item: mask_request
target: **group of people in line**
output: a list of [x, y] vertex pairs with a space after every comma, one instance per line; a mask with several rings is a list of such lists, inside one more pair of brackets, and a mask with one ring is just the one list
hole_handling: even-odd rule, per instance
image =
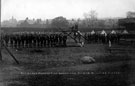
[[[21, 47], [25, 48], [28, 47], [26, 48], [41, 47], [61, 47], [59, 46], [63, 47], [67, 46], [67, 38], [68, 38], [66, 34], [63, 34], [59, 32], [60, 33], [49, 33], [41, 32], [43, 33], [39, 32], [18, 32], [16, 33], [8, 34], [4, 34], [3, 37], [4, 42], [7, 47], [17, 48], [21, 48]], [[93, 30], [91, 32], [87, 32], [82, 35], [84, 39], [85, 44], [86, 43], [108, 43], [110, 41], [112, 43], [119, 43], [120, 39], [128, 34], [128, 32], [127, 31], [123, 31], [123, 33], [115, 33], [117, 32], [113, 30], [109, 33], [105, 33], [107, 32], [104, 30], [103, 30], [99, 33], [98, 33]]]
[[93, 29], [91, 32], [87, 33], [84, 34], [85, 42], [86, 43], [108, 43], [110, 41], [112, 43], [119, 43], [120, 39], [123, 39], [121, 38], [125, 39], [127, 35], [129, 35], [127, 31], [126, 30], [122, 31], [124, 32], [118, 33], [114, 30], [112, 30], [112, 31], [107, 33], [105, 30], [103, 30], [99, 33], [100, 32], [95, 32]]
[[23, 47], [21, 48], [27, 48], [25, 47], [30, 48], [36, 47], [34, 48], [39, 47], [53, 47], [64, 46], [62, 47], [66, 46], [66, 44], [67, 36], [63, 34], [50, 34], [46, 33], [34, 32], [17, 32], [19, 33], [10, 34], [6, 34], [3, 36], [4, 42], [7, 47], [19, 48]]

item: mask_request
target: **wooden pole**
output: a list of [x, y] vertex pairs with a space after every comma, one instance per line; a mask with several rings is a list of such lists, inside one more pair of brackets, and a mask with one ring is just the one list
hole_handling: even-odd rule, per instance
[[9, 50], [5, 45], [3, 45], [4, 47], [12, 57], [15, 61], [18, 65], [19, 63], [19, 62], [15, 57]]
[[0, 1], [0, 61], [2, 61], [2, 56], [1, 52], [2, 48], [2, 35], [1, 32], [2, 34], [1, 25], [1, 6], [2, 8], [1, 4], [1, 0]]

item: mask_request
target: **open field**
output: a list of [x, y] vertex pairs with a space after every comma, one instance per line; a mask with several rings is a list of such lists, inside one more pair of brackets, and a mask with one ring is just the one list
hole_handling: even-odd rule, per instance
[[[3, 62], [0, 63], [0, 68], [1, 68], [0, 72], [0, 76], [2, 76], [0, 79], [0, 86], [135, 86], [135, 68], [134, 70], [135, 62], [135, 46], [131, 45], [126, 46], [120, 45], [112, 45], [112, 49], [111, 54], [108, 50], [108, 45], [104, 44], [87, 44], [83, 47], [72, 46], [68, 47], [44, 48], [39, 48], [15, 49], [11, 49], [9, 50], [13, 53], [20, 63], [18, 66], [15, 62], [7, 52], [3, 49], [2, 53], [3, 55]], [[96, 61], [95, 63], [87, 64], [83, 64], [80, 59], [85, 56], [93, 56]]]

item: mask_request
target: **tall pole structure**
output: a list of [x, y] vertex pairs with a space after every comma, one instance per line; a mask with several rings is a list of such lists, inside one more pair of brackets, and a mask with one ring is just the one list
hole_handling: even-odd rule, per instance
[[0, 1], [0, 61], [2, 61], [2, 56], [1, 52], [2, 48], [2, 36], [1, 23], [1, 6], [2, 8], [1, 4], [1, 0]]

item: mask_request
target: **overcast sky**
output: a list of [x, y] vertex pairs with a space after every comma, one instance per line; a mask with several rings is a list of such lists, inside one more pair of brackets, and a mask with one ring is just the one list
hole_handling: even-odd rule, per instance
[[97, 13], [99, 18], [112, 17], [126, 17], [126, 12], [129, 11], [135, 11], [135, 0], [2, 0], [2, 21], [8, 19], [9, 19], [13, 16], [18, 20], [22, 20], [28, 17], [31, 19], [35, 18], [35, 19], [39, 18], [44, 19], [51, 19], [58, 16], [63, 16], [67, 18], [67, 19], [72, 18], [83, 18], [83, 13], [89, 12], [91, 10], [96, 10]]

